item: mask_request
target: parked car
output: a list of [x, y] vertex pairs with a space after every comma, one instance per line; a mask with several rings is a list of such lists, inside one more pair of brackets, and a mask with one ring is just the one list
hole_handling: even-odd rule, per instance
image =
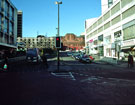
[[79, 54], [78, 52], [74, 52], [73, 54], [72, 52], [72, 57], [75, 58], [75, 56]]
[[79, 61], [81, 62], [92, 63], [92, 59], [87, 55], [82, 55], [82, 57], [80, 57]]
[[80, 56], [81, 53], [77, 52], [75, 53], [73, 53], [72, 56], [75, 60], [76, 59]]
[[72, 52], [67, 52], [67, 56], [72, 56]]
[[37, 62], [37, 63], [41, 61], [41, 56], [40, 58], [39, 50], [36, 48], [30, 48], [32, 49], [28, 49], [26, 53], [26, 61], [29, 62]]

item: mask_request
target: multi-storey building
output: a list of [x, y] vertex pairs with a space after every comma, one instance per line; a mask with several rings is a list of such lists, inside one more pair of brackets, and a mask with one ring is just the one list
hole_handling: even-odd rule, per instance
[[54, 49], [55, 47], [55, 42], [54, 37], [18, 37], [17, 40], [18, 43], [24, 43], [25, 47], [25, 51], [26, 50], [29, 48], [49, 48]]
[[22, 22], [23, 12], [22, 11], [18, 11], [17, 16], [17, 37], [22, 37]]
[[[115, 2], [112, 2], [111, 6], [109, 6], [109, 2], [107, 2], [108, 7], [106, 7], [103, 5], [103, 1], [105, 1], [106, 0], [102, 0], [102, 12], [103, 11], [100, 17], [96, 18], [90, 25], [88, 20], [86, 20], [85, 25], [85, 46], [87, 49], [87, 53], [92, 54], [96, 54], [100, 56], [103, 56], [116, 58], [123, 57], [125, 53], [130, 52], [134, 55], [135, 55], [134, 49], [135, 43], [135, 0], [115, 0]], [[111, 0], [107, 0], [109, 1]]]
[[103, 14], [103, 12], [104, 12], [109, 8], [116, 2], [114, 1], [118, 1], [116, 0], [101, 0], [101, 6], [102, 10], [101, 8]]
[[6, 50], [11, 51], [10, 49], [16, 48], [16, 44], [17, 32], [17, 10], [15, 6], [9, 1], [11, 0], [0, 0], [0, 53], [1, 53], [0, 55], [2, 55], [5, 49]]

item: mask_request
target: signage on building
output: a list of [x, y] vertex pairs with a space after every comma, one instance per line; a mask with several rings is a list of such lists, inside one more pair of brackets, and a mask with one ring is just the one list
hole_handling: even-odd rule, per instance
[[135, 40], [133, 38], [132, 40], [124, 41], [123, 42], [123, 46], [131, 46], [135, 45]]
[[93, 41], [93, 39], [89, 40], [90, 43], [94, 42]]

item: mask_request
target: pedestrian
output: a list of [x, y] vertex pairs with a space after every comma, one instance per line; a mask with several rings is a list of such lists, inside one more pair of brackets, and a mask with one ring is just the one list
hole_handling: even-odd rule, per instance
[[41, 55], [41, 57], [43, 61], [43, 63], [45, 63], [47, 69], [48, 67], [47, 59], [45, 54], [44, 53], [42, 57]]
[[128, 68], [132, 68], [133, 66], [133, 57], [129, 52], [128, 61]]
[[47, 69], [48, 67], [48, 65], [46, 56], [42, 48], [41, 51], [40, 55], [42, 59], [43, 63], [45, 63]]

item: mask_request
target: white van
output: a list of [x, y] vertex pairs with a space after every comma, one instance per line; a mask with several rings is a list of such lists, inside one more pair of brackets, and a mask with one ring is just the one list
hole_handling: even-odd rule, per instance
[[26, 61], [29, 62], [37, 62], [37, 64], [40, 60], [41, 62], [41, 58], [39, 54], [39, 49], [37, 48], [30, 48], [32, 49], [28, 49], [26, 53]]

